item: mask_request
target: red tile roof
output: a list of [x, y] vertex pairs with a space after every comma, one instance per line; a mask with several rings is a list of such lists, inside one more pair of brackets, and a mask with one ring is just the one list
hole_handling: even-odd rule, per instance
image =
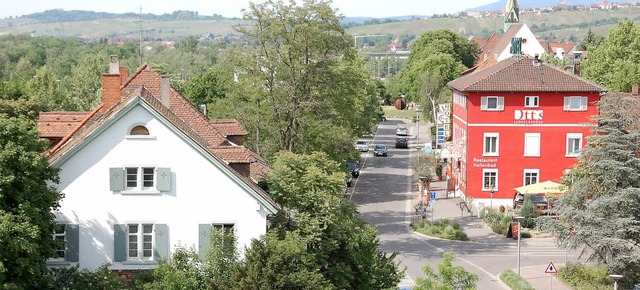
[[75, 129], [78, 125], [82, 124], [83, 119], [90, 113], [86, 112], [42, 112], [39, 114], [38, 125], [38, 130], [42, 138], [61, 138], [65, 136]]
[[533, 58], [528, 56], [518, 55], [502, 61], [486, 68], [461, 77], [448, 83], [449, 87], [458, 91], [477, 92], [512, 92], [516, 91], [523, 92], [527, 91], [534, 92], [602, 92], [607, 91], [602, 87], [592, 83], [573, 74], [571, 74], [553, 66], [542, 62], [538, 62]]
[[226, 136], [247, 136], [248, 132], [237, 120], [233, 119], [214, 119], [209, 121], [217, 131]]

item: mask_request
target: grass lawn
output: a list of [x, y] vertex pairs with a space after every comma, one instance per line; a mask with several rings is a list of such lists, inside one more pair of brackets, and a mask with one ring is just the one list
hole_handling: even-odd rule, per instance
[[416, 116], [416, 111], [414, 110], [399, 110], [397, 109], [393, 106], [382, 106], [384, 113], [385, 117], [388, 118], [398, 118], [411, 119]]

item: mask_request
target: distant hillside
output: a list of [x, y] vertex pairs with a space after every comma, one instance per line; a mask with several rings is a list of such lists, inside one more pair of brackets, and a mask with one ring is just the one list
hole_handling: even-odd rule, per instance
[[132, 18], [137, 19], [166, 21], [175, 20], [215, 20], [224, 19], [224, 17], [215, 14], [212, 16], [200, 16], [197, 12], [185, 10], [175, 11], [169, 14], [167, 13], [160, 15], [150, 14], [122, 13], [123, 14], [77, 10], [66, 11], [61, 9], [55, 9], [42, 12], [24, 15], [20, 18], [27, 18], [36, 20], [45, 23], [58, 23], [69, 22], [88, 21], [121, 18]]
[[[555, 5], [560, 3], [560, 0], [519, 0], [518, 2], [520, 9], [529, 8], [543, 8]], [[475, 11], [489, 11], [505, 9], [506, 1], [502, 0], [493, 3], [478, 7], [470, 9], [465, 10], [466, 12]], [[592, 4], [601, 3], [601, 0], [566, 0], [566, 5], [588, 5]], [[638, 0], [617, 0], [614, 2], [634, 2]]]

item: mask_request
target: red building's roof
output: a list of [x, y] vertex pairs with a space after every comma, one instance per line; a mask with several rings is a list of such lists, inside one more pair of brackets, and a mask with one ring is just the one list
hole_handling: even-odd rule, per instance
[[574, 74], [571, 74], [553, 66], [537, 60], [529, 56], [519, 55], [502, 61], [478, 71], [461, 77], [448, 83], [450, 88], [460, 91], [487, 92], [603, 92], [607, 90], [600, 86], [590, 82]]

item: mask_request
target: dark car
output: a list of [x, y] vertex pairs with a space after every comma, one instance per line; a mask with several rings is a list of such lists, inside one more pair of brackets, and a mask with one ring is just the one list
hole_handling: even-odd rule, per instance
[[346, 165], [349, 169], [350, 176], [354, 178], [358, 178], [360, 173], [360, 171], [359, 162], [348, 162]]
[[374, 156], [382, 156], [386, 157], [388, 155], [388, 151], [386, 145], [378, 144], [379, 145], [375, 145], [373, 153], [374, 153]]
[[408, 142], [407, 138], [401, 137], [397, 137], [396, 140], [395, 144], [395, 148], [408, 148]]

